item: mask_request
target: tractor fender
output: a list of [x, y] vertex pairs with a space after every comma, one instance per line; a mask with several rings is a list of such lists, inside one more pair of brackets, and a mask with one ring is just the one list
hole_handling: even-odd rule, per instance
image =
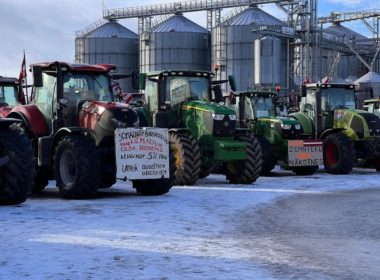
[[90, 137], [95, 143], [96, 138], [92, 131], [91, 130], [79, 127], [63, 127], [56, 132], [54, 136], [53, 147], [63, 138], [66, 136], [71, 135], [79, 135], [87, 137]]
[[15, 123], [20, 123], [21, 121], [21, 120], [14, 118], [0, 118], [0, 129], [6, 128], [4, 129], [9, 129], [9, 126]]
[[8, 117], [22, 120], [23, 122], [29, 129], [33, 134], [34, 136], [39, 137], [44, 136], [48, 134], [48, 130], [45, 119], [43, 115], [40, 111], [36, 105], [24, 105], [20, 106], [17, 106], [12, 109], [8, 116]]
[[319, 138], [323, 140], [324, 139], [329, 135], [335, 133], [341, 132], [347, 130], [343, 128], [331, 128], [333, 129], [328, 129], [323, 132], [320, 136]]
[[50, 135], [38, 138], [38, 166], [47, 166], [51, 167], [54, 153], [54, 151], [60, 140], [69, 135], [82, 135], [86, 137], [93, 137], [92, 133], [84, 128], [76, 127], [65, 127], [58, 130], [54, 135]]
[[190, 132], [190, 129], [186, 128], [172, 128], [167, 131], [172, 132], [177, 132], [175, 133], [182, 132]]

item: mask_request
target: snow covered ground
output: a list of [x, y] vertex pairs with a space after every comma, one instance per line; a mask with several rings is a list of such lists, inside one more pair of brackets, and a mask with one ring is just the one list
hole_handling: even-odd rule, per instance
[[[156, 197], [145, 197], [137, 195], [130, 185], [124, 183], [115, 185], [110, 189], [101, 190], [97, 198], [89, 200], [65, 200], [60, 197], [52, 182], [42, 195], [30, 197], [22, 206], [0, 207], [0, 279], [258, 279], [280, 279], [263, 265], [260, 260], [271, 260], [275, 265], [278, 260], [260, 248], [244, 247], [240, 233], [237, 239], [235, 223], [240, 213], [259, 209], [278, 200], [297, 195], [307, 195], [312, 196], [339, 191], [368, 188], [380, 188], [377, 172], [356, 170], [351, 175], [337, 176], [320, 173], [310, 176], [295, 176], [288, 172], [276, 170], [274, 177], [260, 177], [254, 185], [229, 185], [222, 175], [212, 175], [198, 182], [197, 186], [187, 187], [174, 187], [167, 195]], [[308, 274], [304, 279], [320, 277]], [[270, 240], [264, 240], [268, 245]]]

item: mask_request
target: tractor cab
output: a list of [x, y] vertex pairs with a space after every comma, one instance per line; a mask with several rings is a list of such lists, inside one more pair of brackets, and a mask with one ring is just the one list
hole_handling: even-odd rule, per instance
[[1, 77], [0, 75], [0, 117], [6, 117], [12, 109], [15, 106], [19, 104], [25, 104], [25, 97], [21, 91], [20, 93], [19, 86], [19, 81], [17, 78]]
[[0, 77], [0, 107], [9, 106], [14, 106], [19, 103], [18, 98], [19, 87], [19, 83], [18, 79], [14, 78]]
[[369, 99], [364, 101], [364, 103], [363, 110], [376, 115], [379, 117], [380, 117], [380, 99], [378, 98], [374, 98], [376, 99]]
[[311, 84], [306, 86], [306, 91], [302, 99], [300, 108], [302, 112], [307, 114], [311, 119], [316, 119], [317, 131], [318, 134], [322, 133], [325, 129], [333, 128], [335, 125], [339, 125], [347, 111], [353, 112], [355, 109], [355, 85], [339, 84]]

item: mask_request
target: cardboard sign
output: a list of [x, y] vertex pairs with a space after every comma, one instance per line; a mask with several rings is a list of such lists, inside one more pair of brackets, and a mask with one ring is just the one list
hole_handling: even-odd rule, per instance
[[117, 178], [134, 180], [139, 179], [148, 179], [169, 178], [169, 137], [167, 129], [157, 128], [142, 128], [140, 129], [132, 128], [115, 129], [115, 151], [117, 170]]
[[323, 165], [323, 146], [322, 141], [318, 140], [288, 140], [288, 164], [290, 167], [299, 166], [310, 166]]

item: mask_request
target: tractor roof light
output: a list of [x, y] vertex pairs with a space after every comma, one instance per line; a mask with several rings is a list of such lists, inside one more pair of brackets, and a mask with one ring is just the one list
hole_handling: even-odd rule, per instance
[[177, 72], [170, 72], [170, 75], [177, 75]]
[[196, 74], [197, 76], [201, 76], [203, 74], [198, 72]]
[[178, 72], [178, 76], [179, 74], [181, 76], [185, 74], [182, 72]]
[[165, 72], [161, 74], [164, 76], [168, 76], [170, 74], [166, 72]]
[[207, 73], [203, 73], [203, 76], [207, 77], [209, 74]]

